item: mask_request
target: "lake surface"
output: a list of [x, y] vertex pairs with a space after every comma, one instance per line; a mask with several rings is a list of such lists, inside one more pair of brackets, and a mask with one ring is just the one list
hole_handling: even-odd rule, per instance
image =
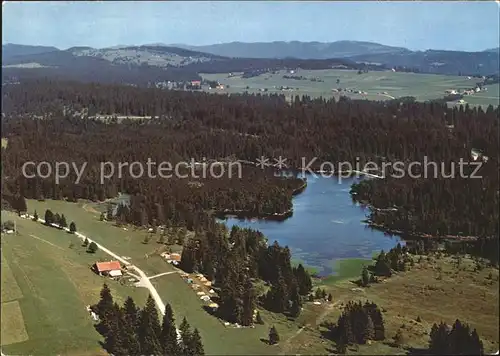
[[293, 198], [294, 215], [283, 222], [253, 219], [245, 220], [230, 217], [225, 221], [230, 229], [233, 225], [260, 230], [268, 239], [270, 244], [276, 240], [281, 245], [286, 245], [292, 250], [292, 259], [301, 261], [308, 266], [317, 268], [320, 275], [334, 274], [334, 267], [337, 260], [349, 258], [372, 258], [374, 252], [391, 249], [401, 240], [397, 237], [390, 237], [379, 231], [370, 228], [361, 220], [365, 220], [369, 210], [353, 202], [349, 193], [351, 184], [365, 178], [346, 178], [342, 179], [308, 175], [307, 179], [308, 183], [307, 188], [300, 194]]

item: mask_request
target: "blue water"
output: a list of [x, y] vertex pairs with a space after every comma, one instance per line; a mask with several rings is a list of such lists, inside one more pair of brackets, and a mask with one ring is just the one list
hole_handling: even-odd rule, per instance
[[369, 228], [362, 220], [366, 219], [367, 210], [357, 204], [353, 203], [349, 192], [351, 184], [364, 178], [345, 178], [341, 179], [309, 175], [307, 188], [293, 199], [293, 216], [282, 222], [255, 219], [245, 220], [234, 218], [229, 218], [225, 221], [229, 228], [235, 225], [260, 230], [268, 239], [270, 244], [276, 240], [281, 245], [286, 245], [292, 250], [292, 259], [299, 260], [309, 266], [318, 268], [320, 275], [333, 274], [336, 260], [348, 258], [371, 258], [374, 252], [391, 249], [401, 240], [397, 237], [390, 237], [379, 231]]

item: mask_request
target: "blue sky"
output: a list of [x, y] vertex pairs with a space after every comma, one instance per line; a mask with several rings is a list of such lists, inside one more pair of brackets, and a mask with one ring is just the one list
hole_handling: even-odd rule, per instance
[[3, 4], [2, 43], [12, 43], [36, 45], [51, 45], [63, 49], [73, 46], [105, 47], [121, 44], [134, 45], [160, 42], [168, 44], [179, 43], [198, 45], [237, 41], [250, 42], [288, 41], [292, 40], [330, 42], [341, 40], [371, 41], [389, 45], [401, 46], [416, 50], [435, 49], [467, 50], [474, 51], [499, 46], [499, 4], [495, 2], [472, 1], [466, 2], [374, 2], [274, 2], [270, 1], [226, 2], [127, 2], [99, 1], [95, 2], [7, 2]]

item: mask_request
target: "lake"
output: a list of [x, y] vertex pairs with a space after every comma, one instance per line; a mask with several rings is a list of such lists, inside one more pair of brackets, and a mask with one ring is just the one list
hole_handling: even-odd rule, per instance
[[308, 184], [306, 189], [300, 194], [293, 198], [293, 216], [284, 221], [256, 220], [258, 219], [246, 220], [229, 217], [225, 221], [230, 229], [233, 225], [260, 230], [268, 239], [270, 244], [276, 240], [281, 245], [286, 245], [292, 250], [292, 259], [301, 262], [310, 267], [315, 267], [321, 275], [335, 274], [334, 267], [336, 260], [350, 258], [372, 258], [374, 253], [383, 250], [387, 251], [401, 241], [399, 237], [390, 237], [379, 231], [372, 229], [362, 222], [369, 210], [353, 202], [349, 193], [351, 184], [365, 178], [332, 178], [308, 175], [307, 180]]

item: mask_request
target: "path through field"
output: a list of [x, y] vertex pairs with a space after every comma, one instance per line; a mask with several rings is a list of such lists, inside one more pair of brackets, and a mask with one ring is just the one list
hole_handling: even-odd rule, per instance
[[[155, 303], [161, 314], [163, 316], [165, 312], [165, 305], [156, 289], [150, 281], [146, 274], [140, 269], [137, 266], [133, 265], [122, 257], [114, 253], [100, 244], [92, 240], [86, 236], [78, 232], [73, 233], [83, 241], [87, 239], [89, 243], [93, 242], [97, 245], [98, 249], [102, 251], [124, 264], [124, 265], [134, 269], [139, 275], [141, 277], [139, 281], [136, 285], [138, 286], [147, 288], [155, 302]], [[181, 337], [180, 330], [176, 327], [178, 339]], [[30, 219], [34, 219], [34, 216], [28, 215], [24, 215], [25, 218]], [[51, 226], [59, 228], [59, 225], [51, 223]], [[45, 220], [38, 218], [39, 222], [45, 223]], [[35, 236], [31, 235], [32, 237], [48, 242]], [[64, 228], [65, 231], [69, 232], [69, 228]]]
[[[328, 304], [327, 308], [317, 317], [314, 323], [316, 326], [320, 325], [325, 318], [331, 313], [338, 304], [342, 302], [342, 300], [337, 300], [336, 302], [332, 304]], [[312, 327], [311, 323], [308, 323], [300, 328], [297, 332], [288, 339], [287, 340], [283, 346], [283, 351], [279, 354], [283, 355], [287, 354], [287, 350], [291, 343], [291, 341], [301, 334], [305, 329], [307, 327]]]

